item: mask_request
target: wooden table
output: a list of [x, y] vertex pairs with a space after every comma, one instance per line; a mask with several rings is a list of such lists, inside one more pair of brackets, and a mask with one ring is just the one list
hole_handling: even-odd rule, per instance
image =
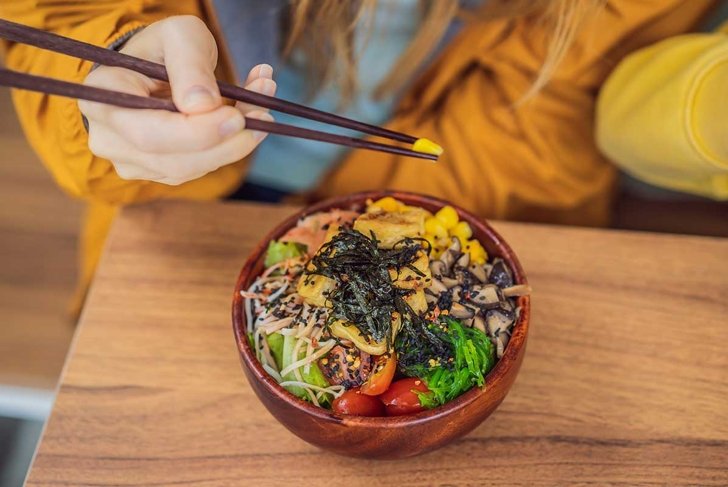
[[230, 299], [237, 273], [253, 244], [293, 208], [256, 205], [168, 203], [127, 209], [116, 222], [67, 362], [58, 397], [27, 485], [346, 485], [567, 485], [727, 485], [728, 479], [728, 240], [504, 223], [495, 225], [519, 255], [533, 287], [533, 322], [524, 366], [509, 396], [491, 418], [463, 440], [436, 452], [408, 460], [389, 462], [360, 461], [324, 453], [296, 438], [275, 421], [259, 403], [242, 375], [230, 323]]

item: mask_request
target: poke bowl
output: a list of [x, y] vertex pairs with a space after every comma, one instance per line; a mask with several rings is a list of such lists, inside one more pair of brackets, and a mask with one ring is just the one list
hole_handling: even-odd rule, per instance
[[233, 328], [243, 369], [251, 387], [269, 412], [292, 433], [315, 446], [346, 456], [381, 459], [403, 458], [434, 450], [472, 431], [500, 405], [516, 378], [524, 356], [530, 317], [530, 289], [517, 257], [505, 241], [487, 223], [466, 210], [436, 198], [412, 193], [377, 191], [332, 198], [307, 207], [282, 222], [256, 246], [242, 268], [234, 291], [232, 312]]

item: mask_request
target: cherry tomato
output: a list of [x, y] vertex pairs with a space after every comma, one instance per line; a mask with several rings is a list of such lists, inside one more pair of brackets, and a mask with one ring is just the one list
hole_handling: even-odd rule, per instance
[[389, 355], [382, 355], [378, 357], [376, 364], [371, 374], [361, 388], [361, 393], [372, 396], [376, 396], [385, 392], [389, 387], [395, 374], [397, 361], [395, 353], [393, 352]]
[[393, 382], [388, 389], [379, 397], [384, 404], [386, 408], [387, 415], [392, 416], [411, 414], [419, 412], [425, 409], [420, 403], [419, 398], [414, 391], [429, 392], [429, 390], [425, 384], [421, 379], [413, 378], [407, 378]]
[[381, 401], [376, 397], [362, 394], [359, 388], [355, 388], [346, 391], [339, 397], [333, 401], [332, 409], [335, 413], [344, 415], [367, 416], [385, 416], [385, 408]]

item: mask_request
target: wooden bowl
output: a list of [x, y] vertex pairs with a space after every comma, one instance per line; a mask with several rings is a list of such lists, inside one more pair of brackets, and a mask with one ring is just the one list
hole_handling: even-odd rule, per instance
[[504, 259], [512, 270], [515, 283], [527, 284], [526, 277], [515, 254], [499, 234], [480, 218], [452, 204], [429, 196], [393, 191], [375, 191], [355, 194], [321, 201], [289, 217], [271, 232], [257, 245], [241, 270], [234, 293], [232, 313], [233, 327], [245, 375], [256, 394], [271, 414], [295, 435], [314, 445], [341, 455], [378, 459], [393, 459], [413, 456], [439, 448], [470, 432], [490, 415], [503, 400], [511, 387], [518, 373], [524, 356], [530, 315], [530, 296], [518, 297], [521, 312], [503, 356], [487, 376], [485, 389], [476, 387], [445, 405], [412, 415], [393, 417], [372, 417], [338, 416], [325, 409], [317, 407], [290, 394], [265, 372], [250, 346], [246, 335], [247, 325], [240, 290], [246, 290], [262, 271], [264, 255], [269, 241], [279, 238], [303, 216], [335, 208], [362, 210], [367, 199], [375, 200], [385, 196], [391, 196], [409, 205], [416, 205], [434, 212], [447, 203], [456, 208], [460, 218], [468, 222], [473, 230], [474, 237], [482, 243], [491, 258], [496, 256]]

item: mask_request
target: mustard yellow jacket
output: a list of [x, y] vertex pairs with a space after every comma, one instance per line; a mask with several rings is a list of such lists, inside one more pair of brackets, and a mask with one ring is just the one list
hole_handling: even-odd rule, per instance
[[[605, 10], [585, 27], [547, 87], [535, 99], [517, 107], [513, 107], [533, 81], [542, 64], [548, 44], [546, 27], [533, 17], [509, 21], [472, 21], [411, 88], [388, 126], [438, 141], [447, 149], [439, 164], [431, 165], [397, 156], [355, 151], [323, 182], [318, 197], [372, 188], [396, 188], [423, 192], [450, 199], [486, 217], [596, 225], [607, 224], [615, 169], [598, 151], [593, 133], [596, 92], [623, 56], [660, 40], [692, 29], [714, 5], [716, 0], [607, 0]], [[109, 161], [93, 156], [87, 146], [87, 136], [75, 100], [15, 90], [13, 100], [27, 138], [59, 185], [69, 194], [89, 201], [89, 211], [82, 238], [84, 260], [82, 283], [89, 282], [113, 214], [120, 205], [164, 198], [214, 199], [223, 196], [237, 186], [245, 174], [246, 161], [231, 165], [176, 188], [146, 181], [129, 181], [119, 178]], [[190, 14], [202, 17], [217, 32], [213, 11], [205, 0], [111, 0], [103, 1], [16, 0], [0, 3], [0, 16], [105, 47], [131, 29], [171, 15]], [[90, 70], [91, 63], [21, 45], [5, 45], [5, 62], [13, 69], [81, 82]]]

